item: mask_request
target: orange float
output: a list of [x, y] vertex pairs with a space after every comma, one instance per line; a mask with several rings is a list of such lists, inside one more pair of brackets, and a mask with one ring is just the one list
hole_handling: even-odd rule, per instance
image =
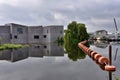
[[97, 62], [99, 58], [103, 56], [99, 54], [96, 54], [94, 57], [94, 58]]
[[99, 54], [97, 52], [93, 51], [90, 55], [91, 58], [93, 59], [96, 54]]
[[101, 56], [98, 60], [98, 63], [103, 64], [109, 64], [109, 60], [106, 58], [102, 56], [102, 58]]
[[87, 51], [89, 56], [93, 51], [94, 50], [89, 49]]
[[105, 68], [106, 71], [115, 71], [116, 69], [116, 67], [112, 65], [106, 65]]

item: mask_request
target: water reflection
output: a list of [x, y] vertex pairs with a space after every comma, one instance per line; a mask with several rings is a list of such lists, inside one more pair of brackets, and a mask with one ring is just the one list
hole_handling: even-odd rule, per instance
[[90, 41], [90, 45], [94, 45], [99, 48], [106, 48], [109, 44], [109, 42], [104, 40], [97, 40], [95, 41]]
[[64, 49], [56, 44], [43, 44], [45, 45], [37, 44], [32, 44], [31, 46], [27, 48], [13, 49], [6, 50], [2, 51], [0, 51], [0, 60], [6, 60], [12, 62], [14, 62], [25, 59], [29, 57], [37, 57], [52, 56], [64, 56]]
[[[98, 47], [98, 48], [107, 48], [108, 47], [108, 55], [107, 55], [109, 59], [110, 62], [109, 65], [112, 65], [113, 59], [114, 59], [114, 63], [116, 61], [117, 55], [118, 54], [119, 46], [120, 46], [120, 42], [108, 42], [108, 41], [100, 41], [101, 40], [93, 41], [93, 42], [90, 42], [92, 45], [95, 45], [96, 47]], [[120, 80], [116, 77], [116, 74], [113, 74], [113, 72], [108, 71], [108, 80]], [[104, 70], [104, 68], [101, 65], [99, 65], [101, 69]], [[116, 47], [116, 49], [112, 49], [112, 47]], [[114, 51], [111, 51], [114, 50]], [[112, 59], [112, 58], [114, 58]], [[113, 76], [113, 75], [115, 75]], [[117, 64], [118, 64], [118, 63]], [[115, 73], [115, 72], [114, 72]]]
[[[68, 53], [68, 58], [72, 60], [72, 61], [76, 61], [80, 59], [85, 59], [86, 55], [80, 48], [79, 49], [77, 45], [79, 44], [77, 42], [73, 43], [67, 42], [69, 43], [65, 43], [65, 48], [67, 55]], [[86, 46], [89, 46], [89, 43], [87, 43]]]
[[5, 50], [0, 52], [0, 60], [6, 60], [11, 62], [15, 62], [20, 60], [28, 58], [28, 54], [29, 56], [28, 52], [28, 48], [23, 48], [19, 49], [13, 49]]
[[111, 42], [104, 40], [92, 40], [88, 42], [91, 44], [89, 45], [93, 45], [99, 48], [106, 48], [110, 45], [116, 46], [120, 46], [120, 41], [118, 42]]
[[[117, 69], [117, 73], [115, 72], [110, 72], [102, 71], [95, 63], [94, 65], [94, 61], [91, 61], [89, 57], [86, 57], [86, 55], [80, 51], [77, 50], [81, 50], [73, 46], [69, 48], [66, 49], [71, 50], [69, 49], [73, 50], [72, 52], [68, 52], [69, 58], [77, 60], [81, 59], [85, 59], [84, 60], [73, 63], [73, 61], [71, 61], [65, 56], [64, 55], [64, 49], [56, 44], [46, 44], [42, 45], [38, 44], [32, 44], [31, 47], [22, 49], [7, 50], [0, 52], [0, 60], [6, 60], [8, 61], [5, 62], [3, 62], [1, 61], [0, 74], [0, 80], [39, 80], [49, 80], [47, 79], [54, 80], [93, 80], [117, 80], [119, 74], [118, 67]], [[113, 65], [120, 67], [119, 63], [118, 65], [120, 59], [118, 59], [120, 56], [118, 53], [119, 53], [119, 49], [120, 47], [118, 45], [118, 50], [116, 51], [117, 48], [114, 44], [112, 47], [113, 53], [112, 58], [113, 60], [115, 56], [114, 52], [115, 54], [117, 52], [115, 61], [113, 61]], [[97, 47], [93, 46], [92, 49], [96, 49], [94, 50], [103, 53], [102, 55], [109, 57], [107, 53], [109, 48], [107, 46], [106, 49], [100, 49]], [[62, 58], [57, 59], [59, 61], [56, 61], [56, 57], [40, 59], [38, 58], [43, 58], [44, 56], [62, 56]], [[9, 61], [13, 62], [21, 60], [24, 60], [19, 63], [15, 63], [11, 65], [11, 63], [8, 63], [6, 62]], [[28, 59], [27, 58], [29, 57], [33, 57]], [[27, 59], [25, 60], [22, 59]]]

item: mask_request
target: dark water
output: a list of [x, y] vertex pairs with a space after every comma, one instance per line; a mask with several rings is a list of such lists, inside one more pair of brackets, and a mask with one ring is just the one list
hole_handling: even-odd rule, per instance
[[[109, 72], [105, 71], [104, 71], [91, 59], [86, 55], [87, 56], [83, 59], [80, 59], [76, 61], [72, 61], [72, 60], [68, 58], [68, 56], [64, 51], [63, 47], [58, 46], [55, 44], [40, 45], [36, 44], [38, 45], [32, 45], [31, 47], [22, 49], [10, 50], [1, 51], [0, 54], [0, 80], [110, 80], [109, 77]], [[114, 80], [118, 78], [120, 80], [120, 46], [112, 44], [112, 62], [117, 68], [117, 70], [116, 71], [112, 73], [112, 80]], [[104, 44], [100, 42], [96, 42], [90, 46], [90, 48], [98, 52], [106, 57], [108, 57], [108, 43]]]

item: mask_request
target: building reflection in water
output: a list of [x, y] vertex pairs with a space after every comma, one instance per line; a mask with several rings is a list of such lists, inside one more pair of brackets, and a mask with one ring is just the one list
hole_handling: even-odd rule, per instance
[[64, 51], [63, 47], [61, 47], [56, 44], [46, 44], [42, 45], [38, 44], [32, 44], [31, 46], [27, 48], [13, 49], [6, 50], [2, 51], [0, 51], [0, 60], [6, 60], [12, 62], [14, 62], [25, 59], [29, 57], [37, 57], [52, 56], [64, 56]]
[[97, 40], [95, 41], [90, 41], [90, 45], [94, 45], [99, 48], [106, 48], [109, 44], [109, 42], [104, 40]]
[[20, 60], [28, 58], [28, 48], [21, 48], [19, 49], [13, 49], [5, 50], [0, 52], [0, 60], [6, 60], [11, 62], [15, 62]]

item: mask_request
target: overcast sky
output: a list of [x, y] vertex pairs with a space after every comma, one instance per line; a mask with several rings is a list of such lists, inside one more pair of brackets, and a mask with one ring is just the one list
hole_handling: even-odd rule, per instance
[[119, 30], [120, 32], [120, 27], [119, 29], [120, 23], [120, 0], [0, 0], [0, 24], [13, 23], [17, 23], [27, 25], [55, 25], [64, 25], [65, 29], [67, 25], [67, 24], [71, 22], [72, 21], [76, 21], [80, 23], [85, 23], [88, 31], [91, 32], [93, 32], [97, 30], [104, 29], [110, 32], [115, 32], [114, 23], [113, 18], [116, 18]]

